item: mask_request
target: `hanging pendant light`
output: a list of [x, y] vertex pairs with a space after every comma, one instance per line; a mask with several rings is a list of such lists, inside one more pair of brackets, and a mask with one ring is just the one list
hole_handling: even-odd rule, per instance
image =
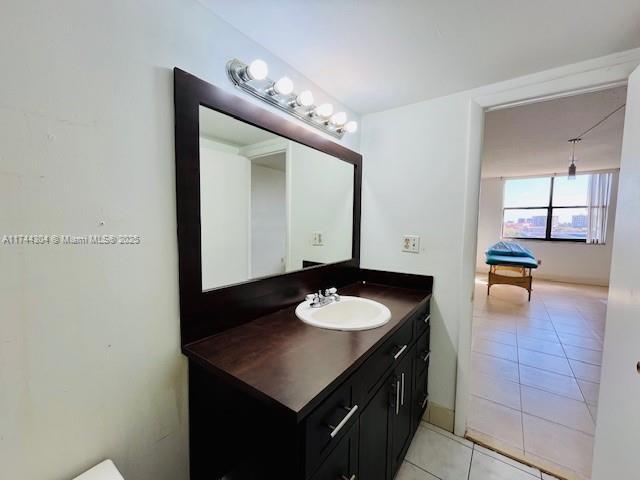
[[568, 141], [573, 144], [572, 145], [571, 162], [568, 169], [568, 179], [571, 180], [575, 180], [576, 176], [575, 153], [575, 149], [576, 143], [580, 142], [582, 138], [574, 138], [569, 140]]

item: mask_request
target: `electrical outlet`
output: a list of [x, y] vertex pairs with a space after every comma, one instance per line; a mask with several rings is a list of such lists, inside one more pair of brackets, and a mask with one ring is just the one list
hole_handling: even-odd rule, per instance
[[314, 232], [313, 234], [312, 245], [315, 246], [322, 246], [323, 244], [323, 236], [322, 232]]
[[402, 240], [402, 251], [405, 252], [415, 253], [419, 253], [420, 247], [420, 237], [415, 235], [403, 235]]

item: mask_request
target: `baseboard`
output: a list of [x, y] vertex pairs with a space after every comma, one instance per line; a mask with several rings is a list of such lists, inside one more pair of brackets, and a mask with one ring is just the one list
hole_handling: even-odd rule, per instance
[[454, 410], [445, 407], [429, 401], [427, 409], [423, 418], [428, 422], [446, 431], [453, 432], [454, 428]]

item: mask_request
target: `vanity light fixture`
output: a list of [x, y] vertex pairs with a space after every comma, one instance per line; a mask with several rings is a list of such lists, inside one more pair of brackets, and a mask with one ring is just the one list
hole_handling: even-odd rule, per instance
[[338, 112], [334, 114], [333, 114], [330, 119], [331, 124], [332, 124], [339, 127], [344, 125], [347, 121], [347, 116], [345, 112]]
[[289, 95], [293, 92], [294, 88], [293, 82], [290, 78], [285, 76], [281, 78], [273, 84], [272, 88], [273, 94], [284, 95]]
[[329, 103], [325, 103], [318, 106], [314, 109], [312, 114], [318, 117], [323, 117], [321, 118], [325, 119], [331, 116], [333, 112], [333, 105]]
[[263, 60], [257, 59], [248, 64], [236, 59], [228, 61], [226, 68], [228, 76], [232, 83], [238, 88], [293, 116], [307, 124], [319, 129], [328, 134], [337, 138], [342, 138], [345, 133], [353, 133], [357, 131], [358, 125], [354, 120], [349, 121], [345, 112], [334, 113], [334, 106], [330, 103], [323, 103], [316, 106], [312, 91], [306, 90], [295, 94], [293, 81], [288, 77], [284, 76], [275, 82], [268, 78], [268, 65]]
[[248, 80], [261, 80], [265, 79], [268, 75], [268, 68], [267, 63], [260, 59], [256, 59], [242, 69], [242, 76]]
[[296, 96], [292, 106], [309, 107], [314, 104], [314, 98], [312, 92], [308, 90], [305, 90]]

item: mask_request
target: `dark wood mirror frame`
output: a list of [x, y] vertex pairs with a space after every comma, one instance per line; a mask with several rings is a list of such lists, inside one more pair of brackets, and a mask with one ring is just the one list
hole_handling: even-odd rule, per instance
[[[206, 82], [176, 67], [174, 73], [176, 192], [179, 262], [179, 273], [181, 336], [183, 346], [300, 301], [306, 293], [331, 286], [339, 287], [353, 282], [360, 264], [360, 244], [362, 156], [306, 128]], [[204, 106], [347, 162], [354, 166], [354, 189], [352, 237], [352, 258], [345, 261], [316, 266], [279, 275], [249, 280], [242, 283], [202, 292], [200, 200], [199, 115], [199, 106]]]

